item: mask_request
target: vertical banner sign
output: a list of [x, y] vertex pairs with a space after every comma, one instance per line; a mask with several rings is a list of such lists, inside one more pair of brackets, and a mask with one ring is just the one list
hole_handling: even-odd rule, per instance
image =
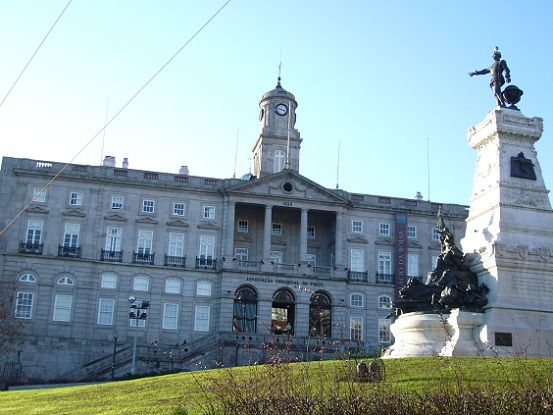
[[399, 291], [407, 282], [407, 213], [395, 213], [395, 253], [394, 258], [395, 280], [395, 300], [399, 299]]

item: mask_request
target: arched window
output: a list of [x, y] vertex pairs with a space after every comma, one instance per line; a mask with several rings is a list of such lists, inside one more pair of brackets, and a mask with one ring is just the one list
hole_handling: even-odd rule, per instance
[[31, 274], [25, 273], [20, 276], [19, 279], [20, 282], [32, 283], [36, 283], [36, 278]]
[[273, 294], [272, 311], [272, 331], [276, 334], [288, 334], [292, 335], [294, 330], [295, 308], [295, 300], [292, 292], [286, 289], [279, 289]]
[[165, 281], [165, 292], [167, 293], [176, 294], [180, 294], [181, 288], [181, 281], [177, 278], [167, 278]]
[[352, 293], [350, 296], [350, 306], [353, 307], [363, 307], [364, 305], [364, 299], [363, 294], [359, 293]]
[[378, 298], [378, 308], [381, 309], [391, 309], [392, 307], [392, 300], [390, 296], [386, 295], [380, 295]]
[[113, 274], [105, 274], [101, 276], [101, 288], [114, 289], [118, 288], [117, 287], [117, 276]]
[[284, 169], [285, 159], [285, 152], [282, 150], [276, 150], [274, 154], [273, 167], [273, 172], [276, 173], [280, 172]]
[[331, 328], [332, 324], [331, 317], [331, 300], [328, 294], [321, 291], [317, 291], [311, 296], [309, 312], [309, 332], [311, 337], [331, 337]]
[[149, 278], [144, 276], [138, 276], [134, 278], [133, 283], [133, 290], [136, 291], [149, 291]]
[[63, 286], [74, 286], [74, 282], [72, 278], [65, 276], [64, 276], [60, 278], [59, 279], [57, 283], [57, 284]]
[[238, 288], [235, 294], [233, 314], [233, 332], [256, 333], [258, 295], [255, 290], [249, 286], [243, 286]]

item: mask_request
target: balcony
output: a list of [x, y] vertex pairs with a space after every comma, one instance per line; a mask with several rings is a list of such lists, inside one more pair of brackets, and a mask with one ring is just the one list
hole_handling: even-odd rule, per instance
[[296, 267], [296, 265], [292, 264], [287, 264], [274, 262], [273, 265], [274, 272], [275, 271], [280, 271], [291, 272], [295, 271]]
[[101, 261], [110, 262], [122, 262], [123, 252], [124, 251], [112, 251], [101, 249]]
[[170, 256], [166, 254], [165, 256], [164, 265], [167, 266], [181, 268], [185, 268], [186, 256]]
[[211, 269], [215, 270], [216, 269], [217, 259], [212, 258], [196, 257], [195, 266], [196, 269]]
[[155, 253], [137, 253], [133, 251], [133, 258], [132, 262], [136, 264], [154, 265], [154, 259]]
[[81, 247], [76, 246], [72, 246], [60, 245], [58, 251], [58, 256], [61, 257], [65, 257], [80, 258], [81, 256]]
[[25, 242], [21, 242], [19, 248], [19, 253], [23, 253], [37, 255], [42, 255], [43, 251], [43, 244], [31, 243]]
[[333, 268], [331, 267], [318, 266], [314, 266], [312, 267], [314, 275], [319, 275], [330, 276], [332, 272]]
[[377, 273], [376, 276], [376, 283], [381, 284], [394, 284], [395, 280], [395, 276], [392, 274], [383, 274]]
[[349, 270], [347, 275], [349, 281], [367, 282], [368, 280], [368, 272], [364, 272], [354, 271]]

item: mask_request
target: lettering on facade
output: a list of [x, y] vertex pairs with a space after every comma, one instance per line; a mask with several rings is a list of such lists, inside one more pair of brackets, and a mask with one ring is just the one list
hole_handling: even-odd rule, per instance
[[523, 276], [519, 277], [514, 277], [512, 283], [512, 287], [514, 291], [530, 293], [534, 294], [540, 294], [540, 296], [547, 296], [548, 299], [553, 293], [553, 280], [542, 278], [538, 278], [526, 277]]
[[245, 282], [254, 283], [279, 284], [298, 287], [324, 287], [324, 283], [317, 281], [308, 281], [306, 282], [298, 280], [281, 278], [263, 277], [251, 276], [245, 277]]
[[407, 252], [406, 236], [407, 232], [407, 215], [404, 213], [396, 213], [395, 222], [395, 240], [396, 244], [395, 255], [395, 294], [398, 299], [399, 291], [406, 284], [407, 280], [406, 264]]
[[285, 206], [293, 206], [293, 203], [289, 201], [284, 201], [283, 204]]

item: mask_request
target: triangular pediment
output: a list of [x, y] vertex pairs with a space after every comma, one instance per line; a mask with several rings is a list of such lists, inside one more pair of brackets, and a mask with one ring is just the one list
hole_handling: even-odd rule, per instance
[[170, 220], [166, 223], [168, 226], [181, 227], [189, 227], [189, 224], [186, 222], [180, 219], [173, 219], [175, 220]]
[[110, 213], [104, 216], [105, 221], [106, 220], [113, 221], [127, 221], [127, 218], [123, 215], [119, 213]]
[[64, 216], [81, 217], [85, 217], [86, 215], [82, 210], [78, 209], [68, 209], [60, 213]]
[[219, 230], [220, 228], [220, 227], [212, 223], [208, 222], [204, 223], [199, 223], [197, 226], [197, 228], [201, 229], [210, 230]]
[[147, 216], [145, 217], [141, 217], [135, 220], [137, 222], [135, 223], [148, 224], [158, 224], [159, 221], [156, 219], [151, 217], [147, 217]]
[[50, 211], [42, 206], [36, 205], [31, 205], [25, 209], [26, 212], [35, 213], [46, 214]]
[[332, 191], [324, 187], [292, 170], [283, 170], [282, 172], [256, 179], [230, 188], [229, 192], [236, 194], [244, 193], [249, 195], [256, 194], [264, 197], [269, 196], [280, 198], [294, 198], [311, 200], [320, 202], [346, 204], [347, 201]]
[[367, 243], [368, 241], [365, 237], [359, 236], [354, 236], [347, 239], [347, 241], [351, 243]]

